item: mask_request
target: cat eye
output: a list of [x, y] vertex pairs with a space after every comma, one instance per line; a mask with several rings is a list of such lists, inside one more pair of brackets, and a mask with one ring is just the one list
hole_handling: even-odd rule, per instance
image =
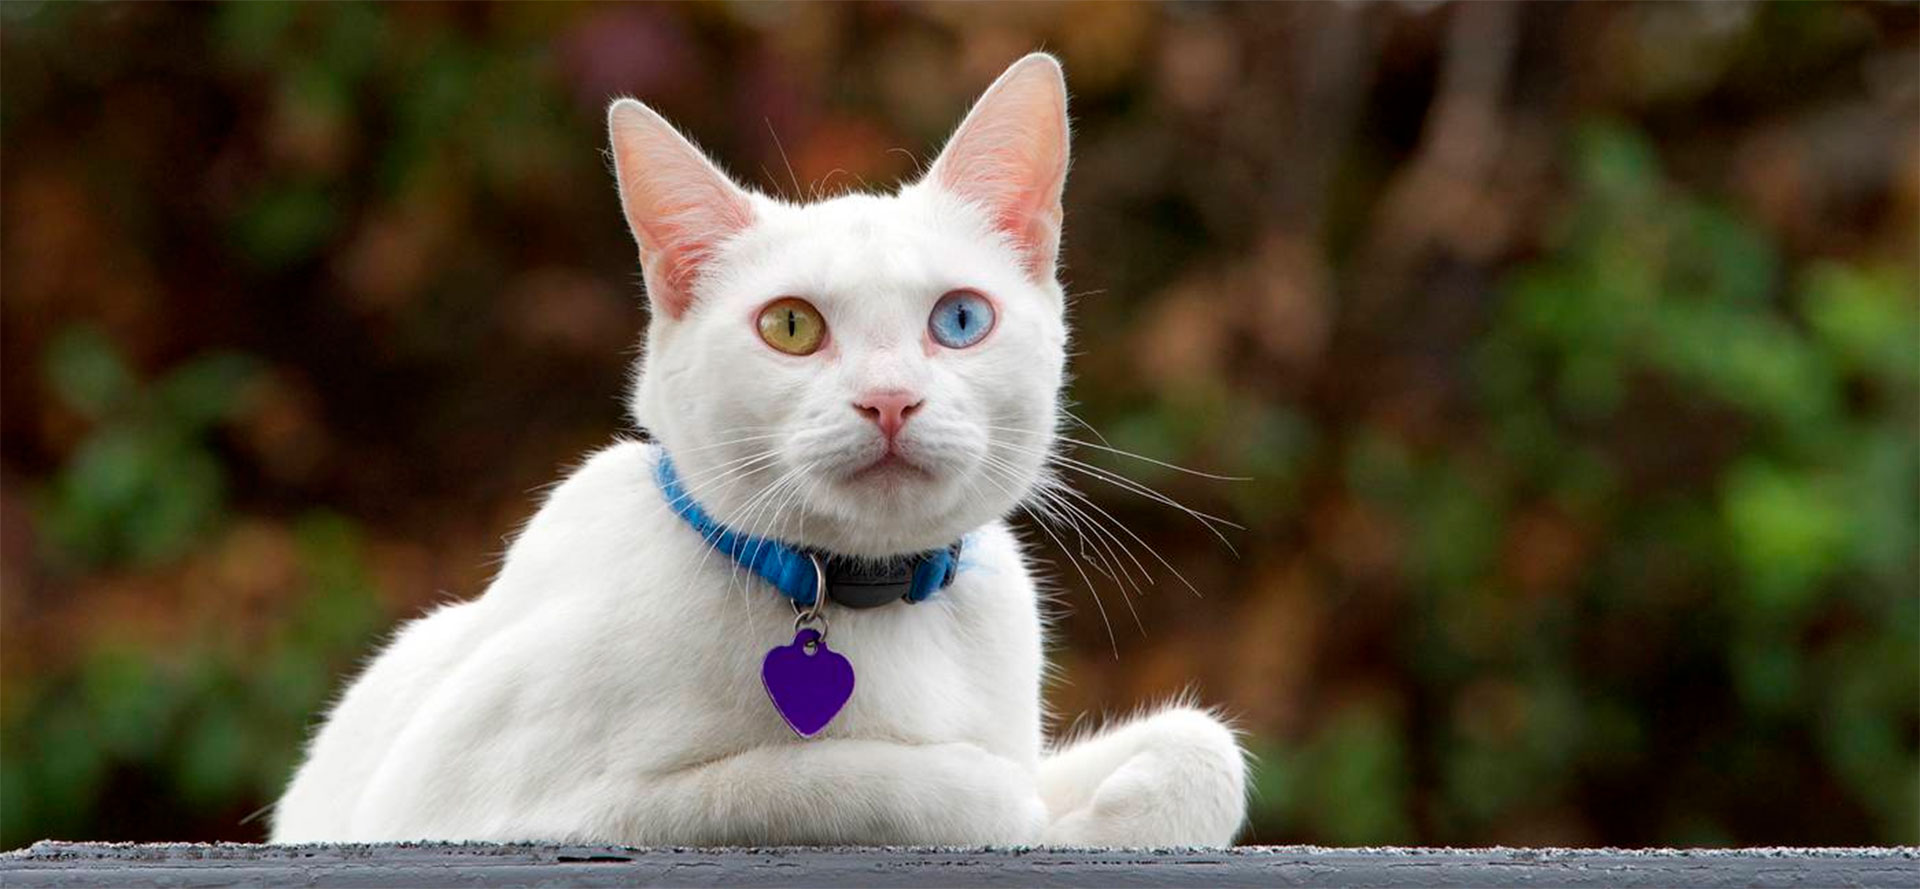
[[935, 306], [929, 318], [929, 333], [934, 340], [947, 348], [962, 349], [980, 342], [993, 328], [996, 318], [992, 303], [979, 293], [968, 290], [955, 290], [944, 295]]
[[818, 311], [806, 301], [795, 297], [785, 297], [770, 303], [761, 310], [757, 323], [761, 338], [770, 346], [784, 353], [795, 355], [807, 355], [819, 350], [825, 338], [826, 323]]

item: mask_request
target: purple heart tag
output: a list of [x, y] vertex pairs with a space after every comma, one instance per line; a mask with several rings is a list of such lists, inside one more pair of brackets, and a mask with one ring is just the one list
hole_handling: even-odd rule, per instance
[[799, 631], [790, 645], [771, 649], [763, 660], [762, 679], [767, 692], [776, 709], [791, 728], [801, 737], [810, 738], [829, 724], [850, 698], [856, 683], [853, 668], [846, 658], [828, 648], [817, 630], [806, 628]]

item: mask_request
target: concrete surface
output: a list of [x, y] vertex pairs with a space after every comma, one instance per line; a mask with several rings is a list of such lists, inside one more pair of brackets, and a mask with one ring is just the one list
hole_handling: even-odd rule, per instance
[[632, 849], [619, 847], [457, 844], [271, 846], [232, 844], [106, 844], [45, 841], [0, 856], [0, 887], [293, 885], [339, 887], [402, 886], [913, 886], [1499, 887], [1578, 886], [1743, 887], [1920, 887], [1920, 847], [1837, 849], [1646, 850], [1245, 847], [1226, 850], [1128, 850], [867, 848]]

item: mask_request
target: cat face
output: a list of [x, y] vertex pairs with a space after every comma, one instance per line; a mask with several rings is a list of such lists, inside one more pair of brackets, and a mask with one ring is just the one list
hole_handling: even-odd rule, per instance
[[922, 180], [887, 196], [855, 194], [806, 205], [787, 204], [737, 187], [658, 115], [632, 99], [613, 103], [610, 126], [623, 207], [638, 244], [653, 313], [632, 405], [636, 419], [667, 449], [691, 495], [716, 518], [741, 531], [854, 555], [882, 556], [938, 547], [1012, 510], [1039, 481], [1056, 424], [1067, 336], [1063, 296], [1055, 272], [1068, 144], [1064, 83], [1057, 61], [1038, 53], [1014, 64], [983, 96]]

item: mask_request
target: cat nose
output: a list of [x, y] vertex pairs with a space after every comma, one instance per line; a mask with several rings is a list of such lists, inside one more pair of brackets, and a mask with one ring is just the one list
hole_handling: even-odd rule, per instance
[[924, 400], [916, 394], [901, 390], [885, 390], [863, 394], [854, 400], [853, 407], [876, 425], [889, 442], [895, 438], [910, 416], [924, 405]]

